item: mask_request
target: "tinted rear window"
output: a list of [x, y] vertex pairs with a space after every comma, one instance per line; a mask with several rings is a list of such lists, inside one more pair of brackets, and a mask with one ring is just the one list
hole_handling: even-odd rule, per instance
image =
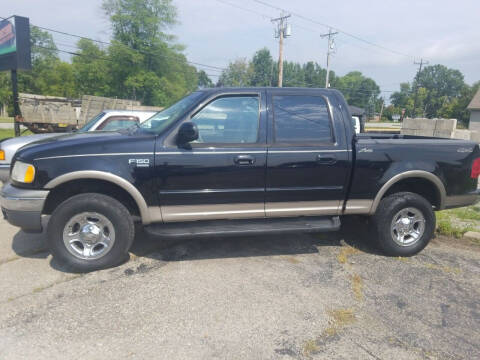
[[328, 143], [333, 141], [331, 123], [327, 104], [324, 98], [319, 96], [307, 96], [288, 95], [284, 96], [273, 96], [275, 132], [275, 141], [289, 143]]

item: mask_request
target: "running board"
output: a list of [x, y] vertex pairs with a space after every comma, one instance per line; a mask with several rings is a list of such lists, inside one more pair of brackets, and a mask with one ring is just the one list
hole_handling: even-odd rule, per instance
[[339, 230], [341, 225], [340, 220], [338, 216], [330, 217], [325, 216], [323, 217], [299, 217], [295, 218], [255, 219], [227, 220], [202, 221], [182, 222], [149, 225], [145, 227], [145, 231], [152, 235], [162, 237], [175, 237], [226, 236], [251, 235], [255, 234], [297, 232], [326, 232]]

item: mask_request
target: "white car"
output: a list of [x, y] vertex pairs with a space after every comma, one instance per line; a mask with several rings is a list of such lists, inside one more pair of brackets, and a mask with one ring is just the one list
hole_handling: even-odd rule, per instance
[[[151, 111], [110, 110], [104, 110], [97, 115], [84, 125], [78, 132], [103, 131], [113, 131], [130, 127], [136, 123], [141, 123], [153, 116], [157, 112]], [[11, 161], [17, 150], [24, 146], [33, 142], [52, 137], [64, 135], [66, 133], [46, 133], [42, 134], [37, 134], [6, 139], [0, 142], [0, 180], [6, 182], [9, 178]]]
[[357, 116], [352, 116], [352, 123], [355, 130], [355, 133], [358, 134], [361, 132], [360, 118]]

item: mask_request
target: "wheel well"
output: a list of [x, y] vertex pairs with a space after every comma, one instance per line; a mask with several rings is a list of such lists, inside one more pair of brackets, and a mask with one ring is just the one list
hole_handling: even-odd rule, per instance
[[395, 193], [402, 192], [410, 192], [415, 193], [423, 197], [431, 203], [437, 209], [439, 209], [441, 202], [441, 196], [439, 191], [434, 183], [424, 178], [413, 177], [409, 178], [403, 179], [397, 182], [390, 187], [383, 196], [382, 198], [384, 198]]
[[78, 180], [74, 180], [63, 183], [50, 190], [44, 206], [43, 213], [48, 215], [52, 214], [56, 207], [72, 196], [84, 193], [98, 193], [112, 197], [122, 203], [128, 210], [132, 216], [140, 216], [140, 211], [133, 197], [125, 190], [119, 186], [108, 181], [96, 179], [80, 179]]

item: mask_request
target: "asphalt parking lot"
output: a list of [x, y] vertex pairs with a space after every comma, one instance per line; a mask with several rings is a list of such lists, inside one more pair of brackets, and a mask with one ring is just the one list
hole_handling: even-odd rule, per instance
[[341, 234], [302, 234], [215, 239], [160, 241], [141, 234], [134, 245], [130, 261], [116, 268], [83, 275], [70, 272], [54, 262], [45, 248], [44, 235], [26, 235], [0, 219], [0, 359], [34, 358], [39, 359], [104, 359], [109, 358], [146, 359], [471, 359], [480, 357], [480, 247], [461, 240], [437, 238], [420, 254], [412, 258], [388, 258], [376, 253], [368, 242], [368, 234], [360, 221], [348, 220]]

